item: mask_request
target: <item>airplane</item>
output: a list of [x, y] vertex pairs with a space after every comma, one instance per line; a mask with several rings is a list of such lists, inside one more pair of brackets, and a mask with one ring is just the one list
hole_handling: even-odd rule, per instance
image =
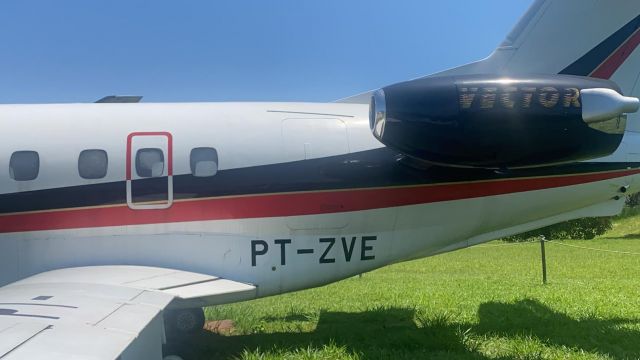
[[626, 195], [640, 191], [640, 127], [638, 114], [640, 87], [640, 1], [536, 0], [499, 47], [484, 60], [329, 103], [140, 103], [140, 97], [107, 97], [94, 104], [0, 105], [4, 139], [0, 147], [0, 227], [0, 359], [163, 359], [163, 344], [202, 328], [204, 318], [202, 307], [248, 300], [324, 285], [394, 263], [435, 255], [572, 219], [619, 214]]

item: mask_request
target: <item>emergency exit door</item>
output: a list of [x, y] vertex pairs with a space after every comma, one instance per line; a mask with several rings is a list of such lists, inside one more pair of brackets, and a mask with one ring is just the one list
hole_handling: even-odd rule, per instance
[[173, 185], [172, 138], [171, 134], [167, 132], [137, 132], [130, 134], [127, 138], [126, 173], [126, 193], [128, 207], [135, 210], [158, 209], [168, 209], [173, 203]]

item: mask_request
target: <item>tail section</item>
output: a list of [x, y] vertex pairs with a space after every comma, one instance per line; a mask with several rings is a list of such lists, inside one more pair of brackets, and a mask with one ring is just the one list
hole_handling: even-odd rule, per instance
[[640, 1], [616, 0], [536, 0], [505, 40], [487, 59], [443, 72], [436, 75], [477, 73], [520, 74], [527, 73], [580, 75], [614, 80], [621, 86], [626, 95], [630, 95], [640, 73], [640, 51], [636, 51], [640, 43]]
[[[435, 74], [430, 76], [478, 74], [565, 74], [589, 76], [613, 80], [619, 85], [625, 95], [640, 96], [640, 90], [640, 0], [536, 0], [499, 47], [487, 59]], [[370, 94], [366, 93], [342, 100], [346, 102], [369, 102]]]
[[[631, 56], [640, 43], [640, 14], [636, 17], [600, 43], [580, 58], [562, 70], [560, 74], [588, 76], [605, 79], [610, 79]], [[635, 68], [631, 66], [629, 70], [632, 76]]]
[[[531, 74], [560, 74], [585, 76], [613, 80], [626, 96], [640, 97], [640, 0], [536, 0], [500, 46], [486, 59], [434, 75], [483, 74], [503, 74], [508, 75]], [[640, 132], [640, 113], [628, 114], [627, 131]]]
[[[626, 96], [640, 97], [640, 1], [616, 0], [536, 0], [505, 40], [487, 59], [437, 74], [440, 75], [478, 73], [511, 74], [535, 73], [540, 74], [561, 74], [587, 76], [612, 80], [618, 84]], [[640, 132], [640, 119], [638, 114], [632, 114], [630, 118], [628, 130]]]

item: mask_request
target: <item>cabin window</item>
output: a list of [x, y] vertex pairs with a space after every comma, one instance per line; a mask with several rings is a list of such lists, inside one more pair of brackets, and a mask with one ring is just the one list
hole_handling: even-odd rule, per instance
[[137, 175], [144, 178], [155, 177], [159, 177], [163, 175], [164, 171], [164, 154], [162, 150], [158, 148], [142, 148], [137, 151], [135, 164]]
[[108, 166], [108, 157], [106, 151], [97, 149], [90, 149], [88, 150], [83, 150], [80, 154], [78, 160], [78, 171], [81, 178], [88, 179], [98, 179], [106, 177]]
[[10, 176], [13, 180], [20, 181], [27, 181], [36, 179], [39, 172], [39, 156], [37, 152], [33, 151], [17, 151], [12, 154], [10, 158]]
[[216, 149], [207, 147], [199, 147], [191, 150], [190, 157], [190, 167], [192, 175], [196, 177], [208, 177], [216, 175], [218, 168], [218, 155]]

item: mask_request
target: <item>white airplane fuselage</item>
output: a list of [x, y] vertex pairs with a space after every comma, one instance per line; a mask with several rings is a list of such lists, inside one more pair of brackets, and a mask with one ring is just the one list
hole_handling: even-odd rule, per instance
[[[623, 207], [623, 191], [638, 191], [640, 182], [640, 140], [634, 133], [627, 133], [618, 151], [605, 159], [539, 168], [504, 171], [423, 166], [382, 145], [370, 132], [368, 105], [297, 103], [226, 103], [141, 104], [0, 105], [4, 139], [0, 147], [0, 219], [0, 286], [48, 270], [75, 266], [123, 264], [156, 266], [211, 274], [257, 285], [261, 297], [325, 284], [395, 262], [437, 254], [573, 218], [616, 214]], [[108, 156], [108, 171], [101, 179], [84, 179], [79, 174], [78, 155], [87, 149], [103, 149]], [[17, 181], [10, 176], [10, 154], [18, 151], [37, 151], [39, 158], [38, 176], [33, 180]], [[141, 178], [136, 172], [136, 151], [152, 147], [162, 150], [165, 159], [155, 178]], [[217, 171], [212, 176], [193, 176], [192, 148], [214, 148], [217, 153]]]

